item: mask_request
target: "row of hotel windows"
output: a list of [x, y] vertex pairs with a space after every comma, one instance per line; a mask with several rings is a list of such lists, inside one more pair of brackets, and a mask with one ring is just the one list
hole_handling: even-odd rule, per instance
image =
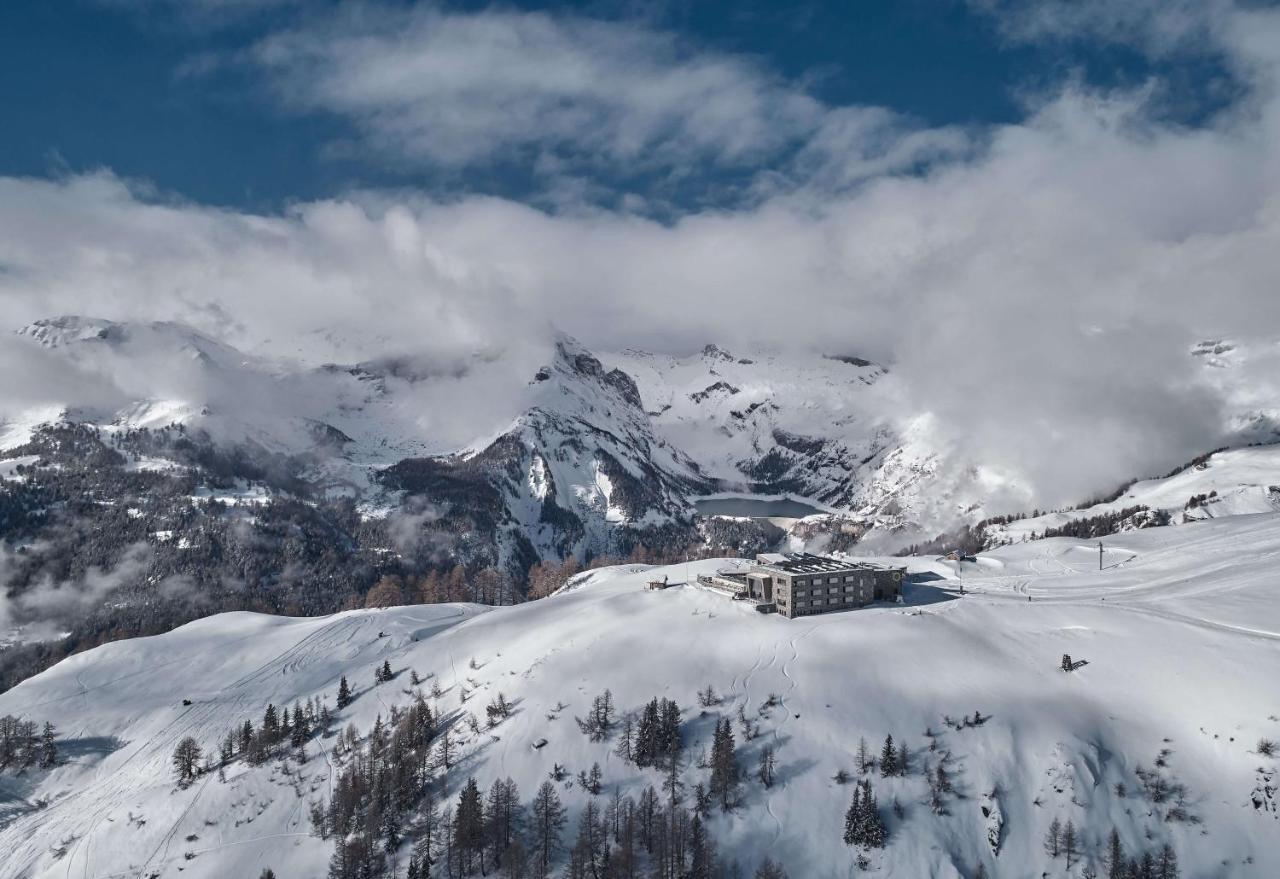
[[[846, 584], [858, 582], [862, 585], [866, 585], [865, 579], [860, 580], [856, 575], [848, 575], [843, 577], [843, 580]], [[797, 587], [804, 587], [810, 585], [809, 579], [796, 579], [793, 584]], [[841, 577], [830, 577], [826, 579], [826, 583], [833, 585], [841, 582]], [[812, 579], [812, 585], [820, 587], [823, 583], [823, 578], [818, 577]]]
[[[856, 602], [856, 596], [848, 595], [842, 599], [838, 597], [829, 599], [820, 598], [816, 598], [808, 600], [796, 600], [794, 605], [797, 609], [814, 606], [848, 604]], [[787, 601], [779, 599], [778, 604], [783, 607], [786, 607]]]
[[[810, 594], [816, 596], [824, 594], [821, 589], [814, 589], [807, 592], [802, 589], [797, 589], [794, 594], [798, 598], [803, 598]], [[826, 590], [826, 594], [837, 595], [841, 593], [841, 587], [831, 587]], [[847, 585], [843, 587], [844, 594], [850, 594], [854, 593], [858, 587], [851, 585]]]

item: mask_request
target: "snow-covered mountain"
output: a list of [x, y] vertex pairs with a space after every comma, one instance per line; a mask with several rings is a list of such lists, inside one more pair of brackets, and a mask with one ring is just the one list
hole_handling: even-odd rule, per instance
[[[397, 508], [404, 495], [387, 495], [386, 474], [406, 492], [405, 472], [479, 470], [498, 496], [498, 526], [527, 538], [520, 557], [609, 552], [633, 544], [635, 532], [688, 528], [694, 497], [713, 492], [795, 497], [860, 523], [876, 546], [893, 547], [995, 514], [1025, 511], [1037, 503], [1032, 485], [998, 461], [981, 461], [961, 451], [932, 413], [902, 411], [887, 367], [852, 355], [731, 353], [710, 344], [696, 356], [676, 357], [633, 351], [597, 353], [561, 337], [550, 349], [480, 355], [468, 363], [435, 363], [428, 354], [317, 368], [246, 354], [175, 323], [128, 324], [64, 316], [36, 322], [19, 333], [44, 353], [40, 360], [57, 377], [0, 410], [0, 449], [18, 448], [42, 424], [64, 421], [91, 425], [108, 436], [177, 425], [220, 446], [256, 449], [297, 460], [300, 477], [328, 496], [354, 496], [369, 514]], [[1223, 435], [1241, 442], [1275, 440], [1280, 391], [1268, 377], [1280, 348], [1215, 341], [1191, 349], [1225, 407]]]
[[654, 434], [633, 379], [618, 369], [606, 370], [595, 356], [569, 338], [558, 340], [551, 361], [537, 370], [523, 403], [527, 408], [495, 436], [478, 439], [467, 448], [451, 455], [401, 460], [380, 473], [380, 483], [391, 490], [437, 502], [458, 474], [483, 474], [483, 493], [492, 493], [500, 541], [527, 564], [538, 559], [586, 553], [614, 552], [630, 543], [615, 533], [622, 530], [644, 534], [671, 531], [677, 538], [689, 529], [692, 515], [688, 497], [712, 484], [686, 455]]
[[[482, 787], [510, 777], [525, 808], [548, 779], [569, 811], [563, 840], [571, 846], [589, 801], [604, 811], [615, 795], [637, 803], [649, 784], [661, 792], [662, 770], [634, 766], [618, 754], [622, 720], [659, 696], [679, 704], [684, 808], [711, 775], [701, 762], [718, 719], [729, 719], [743, 776], [733, 810], [711, 805], [704, 822], [724, 858], [751, 872], [765, 855], [781, 861], [793, 876], [973, 877], [1080, 876], [1086, 866], [1105, 876], [1103, 859], [1112, 829], [1131, 859], [1172, 846], [1184, 876], [1269, 877], [1280, 874], [1278, 762], [1259, 741], [1280, 739], [1274, 696], [1280, 659], [1280, 617], [1271, 560], [1280, 549], [1280, 515], [1271, 512], [1152, 529], [1108, 538], [1101, 572], [1094, 543], [1061, 538], [1004, 547], [965, 563], [913, 559], [905, 604], [793, 621], [764, 615], [697, 585], [647, 592], [644, 581], [665, 575], [676, 582], [727, 563], [723, 559], [655, 569], [633, 566], [592, 571], [552, 598], [515, 607], [421, 606], [295, 619], [240, 613], [216, 615], [160, 636], [110, 644], [71, 658], [0, 696], [0, 713], [57, 726], [58, 765], [0, 774], [7, 802], [0, 837], [0, 877], [254, 877], [268, 866], [282, 879], [324, 876], [336, 842], [312, 834], [310, 811], [332, 800], [356, 760], [343, 729], [352, 725], [362, 754], [380, 721], [386, 736], [419, 692], [450, 735], [450, 768], [434, 768], [430, 787], [441, 805], [456, 805], [468, 777]], [[268, 702], [280, 709], [318, 698], [335, 714], [329, 734], [307, 733], [304, 763], [287, 744], [258, 766], [235, 754], [220, 766], [219, 742], [247, 720], [259, 729]], [[842, 842], [861, 738], [876, 752], [890, 733], [910, 758], [905, 776], [868, 772], [888, 834], [884, 849], [859, 850]], [[402, 872], [422, 829], [421, 802], [406, 807], [388, 858]], [[214, 760], [187, 785], [178, 785], [171, 756], [188, 735]], [[598, 742], [576, 725], [607, 687], [620, 721]], [[1074, 832], [1075, 862], [1045, 850], [1053, 822]], [[771, 787], [755, 776], [765, 747], [777, 761]], [[602, 791], [593, 797], [575, 778], [601, 766]], [[489, 726], [484, 710], [501, 693], [512, 709]], [[342, 675], [355, 690], [350, 707], [334, 708]], [[700, 709], [698, 694], [710, 684], [718, 699]], [[375, 671], [386, 662], [395, 679], [375, 685]], [[941, 765], [948, 789], [929, 790]], [[1061, 655], [1070, 654], [1076, 670], [1062, 671]], [[524, 821], [527, 849], [537, 829]]]
[[906, 424], [888, 416], [875, 388], [886, 369], [855, 357], [733, 356], [711, 345], [698, 356], [680, 359], [631, 351], [601, 358], [563, 337], [535, 368], [517, 376], [515, 358], [480, 358], [459, 368], [400, 358], [314, 368], [244, 354], [172, 322], [136, 325], [67, 316], [35, 323], [19, 334], [43, 352], [39, 360], [58, 375], [37, 403], [5, 408], [0, 435], [8, 451], [26, 445], [42, 425], [65, 422], [90, 426], [107, 438], [178, 428], [190, 439], [290, 460], [296, 476], [327, 497], [352, 496], [370, 516], [399, 508], [408, 496], [433, 504], [464, 500], [456, 490], [440, 498], [441, 479], [484, 487], [468, 500], [487, 509], [487, 528], [502, 535], [505, 561], [622, 551], [639, 541], [688, 539], [695, 497], [725, 491], [794, 496], [889, 532], [936, 533], [993, 494], [974, 467], [955, 467], [925, 415]]
[[892, 391], [882, 391], [888, 368], [855, 356], [758, 353], [739, 357], [711, 344], [699, 354], [684, 359], [629, 350], [609, 359], [635, 378], [656, 433], [688, 454], [722, 491], [801, 498], [862, 524], [879, 547], [900, 545], [921, 534], [933, 535], [966, 519], [982, 518], [984, 509], [1020, 509], [1030, 501], [1029, 488], [992, 467], [958, 456], [930, 414], [903, 415]]
[[[687, 358], [632, 351], [597, 354], [566, 337], [444, 363], [423, 352], [344, 364], [309, 365], [262, 354], [249, 355], [176, 323], [132, 324], [65, 316], [37, 322], [16, 335], [24, 370], [0, 395], [0, 560], [10, 599], [0, 607], [0, 643], [42, 644], [0, 665], [0, 686], [112, 637], [154, 633], [216, 610], [250, 608], [315, 614], [359, 605], [375, 582], [391, 576], [412, 596], [435, 571], [494, 569], [507, 595], [519, 593], [533, 564], [566, 557], [681, 558], [711, 553], [744, 555], [778, 546], [885, 553], [996, 515], [1029, 511], [1035, 500], [1029, 482], [1003, 462], [975, 460], [934, 413], [904, 411], [892, 368], [849, 354], [733, 352], [712, 345]], [[1166, 490], [1142, 483], [1098, 509], [1072, 510], [987, 529], [986, 543], [1018, 540], [1077, 519], [1110, 516], [1100, 532], [1157, 524], [1197, 494], [1219, 493], [1188, 516], [1269, 510], [1280, 459], [1263, 447], [1226, 452], [1248, 460], [1248, 487], [1181, 485], [1204, 468], [1175, 477]], [[1190, 350], [1223, 403], [1224, 435], [1238, 444], [1275, 439], [1274, 346], [1205, 341]], [[699, 498], [729, 494], [793, 498], [823, 512], [799, 520], [749, 521], [698, 515]], [[1138, 520], [1116, 524], [1120, 510], [1148, 505]], [[938, 548], [960, 545], [948, 535]]]

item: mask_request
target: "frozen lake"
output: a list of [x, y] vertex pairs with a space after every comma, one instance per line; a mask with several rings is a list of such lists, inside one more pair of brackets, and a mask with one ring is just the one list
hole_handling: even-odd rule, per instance
[[806, 503], [790, 499], [738, 498], [707, 498], [694, 501], [695, 508], [704, 516], [725, 516], [759, 518], [799, 518], [823, 511]]

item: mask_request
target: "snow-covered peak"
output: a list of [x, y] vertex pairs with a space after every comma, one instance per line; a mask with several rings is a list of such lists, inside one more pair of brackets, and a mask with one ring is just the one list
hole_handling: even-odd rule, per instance
[[113, 333], [118, 331], [120, 324], [105, 319], [89, 318], [73, 315], [38, 320], [18, 330], [19, 335], [27, 336], [47, 348], [56, 348], [81, 342], [94, 341], [107, 341]]
[[35, 321], [17, 331], [19, 335], [33, 339], [45, 348], [99, 351], [106, 349], [122, 357], [133, 358], [176, 355], [226, 368], [249, 361], [249, 357], [232, 347], [217, 341], [184, 324], [168, 321], [137, 323], [119, 322], [98, 318], [69, 315]]

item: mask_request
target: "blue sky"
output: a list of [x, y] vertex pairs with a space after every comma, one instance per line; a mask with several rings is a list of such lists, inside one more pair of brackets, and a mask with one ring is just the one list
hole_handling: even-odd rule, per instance
[[[409, 186], [436, 194], [490, 193], [543, 203], [549, 171], [539, 165], [538, 145], [460, 162], [417, 156], [412, 162], [360, 144], [359, 120], [321, 101], [280, 100], [271, 75], [242, 56], [281, 32], [321, 31], [338, 7], [326, 2], [202, 0], [179, 4], [160, 0], [9, 0], [0, 32], [0, 101], [9, 120], [0, 147], [0, 174], [45, 176], [105, 168], [197, 202], [271, 210], [291, 200], [329, 197], [353, 188]], [[1005, 125], [1023, 118], [1034, 95], [1072, 79], [1104, 87], [1131, 86], [1156, 75], [1179, 85], [1179, 103], [1167, 112], [1191, 119], [1231, 99], [1231, 79], [1211, 52], [1152, 57], [1125, 43], [1071, 37], [1035, 42], [1012, 40], [1002, 27], [1003, 11], [953, 0], [794, 3], [705, 1], [696, 3], [417, 4], [442, 16], [543, 13], [553, 20], [594, 21], [679, 42], [682, 56], [715, 54], [830, 106], [885, 107], [924, 127]], [[625, 193], [651, 197], [662, 207], [678, 210], [740, 201], [744, 181], [787, 162], [798, 143], [786, 144], [738, 163], [686, 157], [679, 185], [671, 183], [667, 164], [638, 168], [618, 156], [561, 171], [593, 189], [591, 199], [613, 205]], [[413, 4], [391, 2], [380, 7], [405, 16]]]

